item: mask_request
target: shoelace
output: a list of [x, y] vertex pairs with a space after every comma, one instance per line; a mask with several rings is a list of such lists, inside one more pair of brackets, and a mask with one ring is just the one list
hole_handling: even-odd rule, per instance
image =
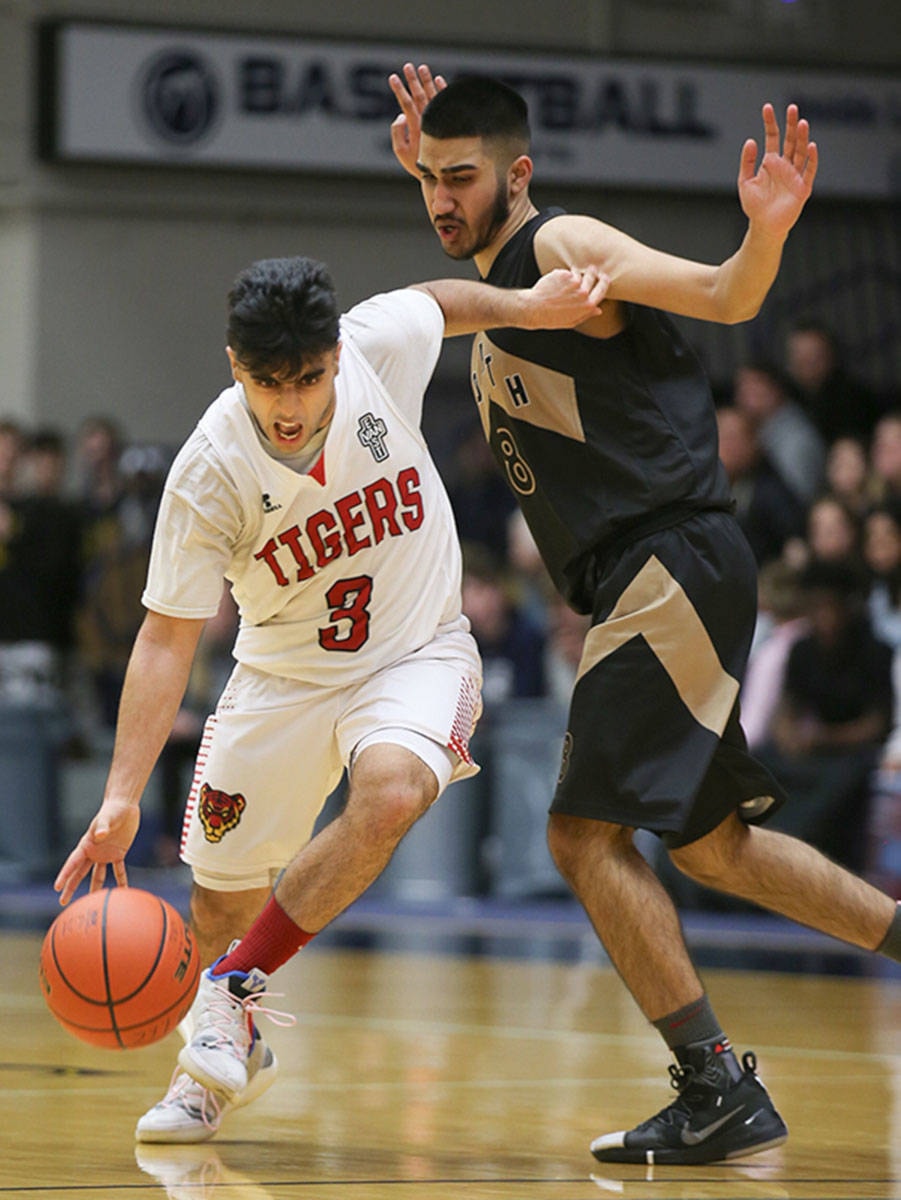
[[[680, 1066], [671, 1064], [667, 1067], [670, 1075], [670, 1086], [681, 1094], [694, 1082], [717, 1084], [716, 1080], [708, 1077], [703, 1073], [698, 1072], [693, 1066], [689, 1065]], [[746, 1051], [740, 1060], [744, 1075], [755, 1074], [757, 1065], [756, 1056], [753, 1051]]]
[[292, 1014], [269, 1008], [258, 1003], [260, 999], [280, 998], [285, 994], [281, 993], [260, 992], [252, 995], [242, 1003], [245, 1013], [257, 1014], [264, 1016], [273, 1024], [279, 1027], [291, 1027], [297, 1024], [297, 1018]]
[[[280, 997], [281, 993], [258, 992], [252, 994], [243, 1000], [230, 992], [226, 986], [213, 982], [213, 995], [205, 1012], [203, 1022], [196, 1027], [195, 1034], [214, 1035], [212, 1045], [216, 1048], [237, 1043], [245, 1055], [249, 1054], [252, 1042], [253, 1015], [264, 1016], [277, 1026], [288, 1027], [295, 1025], [297, 1019], [291, 1014], [267, 1007], [259, 1002], [265, 999]], [[235, 1020], [238, 1007], [244, 1015], [251, 1015], [251, 1021]]]
[[657, 1124], [663, 1124], [673, 1126], [683, 1126], [691, 1116], [693, 1110], [692, 1097], [689, 1091], [693, 1083], [706, 1082], [693, 1066], [669, 1064], [667, 1068], [670, 1076], [670, 1086], [679, 1093], [677, 1097], [652, 1117], [636, 1126], [641, 1129]]
[[[221, 1115], [221, 1106], [215, 1094], [202, 1086], [177, 1067], [173, 1073], [166, 1096], [159, 1103], [160, 1108], [181, 1107], [192, 1110], [198, 1108], [204, 1126], [213, 1132], [217, 1129]], [[211, 1110], [210, 1116], [207, 1110], [208, 1104]]]

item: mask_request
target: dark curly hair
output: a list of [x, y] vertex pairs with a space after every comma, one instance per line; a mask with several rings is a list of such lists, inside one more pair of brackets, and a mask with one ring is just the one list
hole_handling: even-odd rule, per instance
[[337, 345], [339, 338], [339, 313], [334, 285], [326, 265], [307, 257], [262, 259], [239, 273], [228, 294], [227, 341], [241, 365], [253, 374], [290, 377], [298, 375], [309, 361]]

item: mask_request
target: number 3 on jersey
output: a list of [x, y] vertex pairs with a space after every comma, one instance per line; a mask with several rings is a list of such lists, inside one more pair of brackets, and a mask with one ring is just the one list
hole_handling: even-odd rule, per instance
[[[352, 652], [361, 648], [369, 638], [370, 614], [368, 607], [371, 598], [373, 581], [370, 576], [362, 575], [337, 581], [326, 593], [326, 600], [330, 608], [329, 619], [334, 623], [319, 630], [319, 644], [324, 650]], [[349, 621], [349, 627], [341, 624]]]

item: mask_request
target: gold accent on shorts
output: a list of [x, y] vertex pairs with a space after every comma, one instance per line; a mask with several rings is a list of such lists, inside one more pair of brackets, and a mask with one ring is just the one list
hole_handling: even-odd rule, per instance
[[700, 724], [718, 735], [722, 734], [739, 692], [739, 682], [724, 669], [708, 633], [685, 591], [656, 556], [651, 556], [620, 596], [613, 610], [602, 624], [592, 627], [587, 633], [576, 681], [617, 649], [636, 636], [641, 635], [667, 672], [684, 704]]

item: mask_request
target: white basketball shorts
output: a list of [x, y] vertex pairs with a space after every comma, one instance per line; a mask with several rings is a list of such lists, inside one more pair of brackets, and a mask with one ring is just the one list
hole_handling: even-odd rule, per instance
[[204, 729], [183, 824], [181, 858], [191, 866], [196, 883], [213, 890], [234, 891], [271, 886], [280, 871], [307, 842], [323, 805], [358, 750], [376, 742], [392, 742], [412, 750], [433, 770], [441, 792], [448, 782], [477, 773], [467, 745], [480, 713], [480, 662], [474, 640], [468, 632], [456, 629], [439, 635], [428, 645], [355, 685], [329, 688], [266, 674], [241, 664], [236, 667]]

